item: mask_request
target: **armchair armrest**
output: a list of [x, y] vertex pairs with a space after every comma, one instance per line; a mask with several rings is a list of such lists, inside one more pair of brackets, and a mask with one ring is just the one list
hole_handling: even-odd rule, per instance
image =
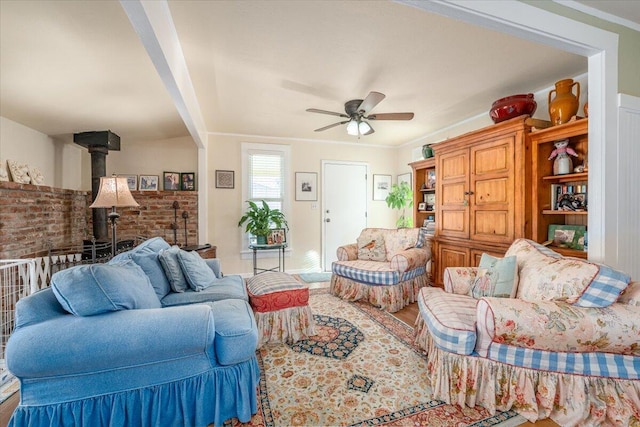
[[520, 299], [500, 298], [483, 298], [478, 302], [477, 317], [478, 344], [487, 345], [486, 349], [475, 348], [482, 355], [487, 350], [491, 342], [505, 344], [517, 347], [560, 352], [600, 352], [636, 356], [640, 356], [640, 318], [637, 314], [637, 307], [616, 303], [604, 308], [585, 308], [558, 301], [542, 301], [528, 302]]
[[358, 260], [358, 250], [357, 243], [352, 244], [345, 245], [338, 247], [337, 252], [338, 261], [343, 261]]
[[470, 293], [469, 292], [477, 275], [478, 269], [475, 267], [446, 267], [443, 276], [444, 288], [446, 292], [450, 293], [466, 295]]
[[206, 264], [209, 266], [214, 273], [217, 279], [218, 278], [219, 279], [223, 277], [223, 275], [221, 271], [220, 263], [219, 259], [215, 258], [211, 259], [205, 259]]
[[38, 378], [67, 375], [153, 364], [163, 361], [200, 354], [208, 356], [212, 366], [217, 365], [213, 344], [215, 335], [214, 320], [211, 308], [206, 305], [195, 305], [154, 309], [126, 310], [93, 316], [82, 317], [69, 314], [17, 329], [12, 335], [6, 347], [8, 369], [20, 378]]
[[424, 248], [412, 248], [400, 251], [393, 255], [390, 261], [390, 267], [401, 273], [412, 270], [420, 266], [425, 266], [431, 257], [430, 251]]

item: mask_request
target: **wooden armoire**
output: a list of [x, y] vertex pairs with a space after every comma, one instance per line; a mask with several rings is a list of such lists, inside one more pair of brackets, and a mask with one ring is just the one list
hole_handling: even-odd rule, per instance
[[515, 238], [531, 236], [531, 153], [528, 135], [531, 129], [529, 116], [521, 116], [516, 118], [462, 135], [433, 145], [435, 153], [435, 168], [437, 177], [436, 190], [435, 284], [442, 287], [444, 269], [448, 267], [465, 266], [477, 266], [483, 253], [502, 257]]

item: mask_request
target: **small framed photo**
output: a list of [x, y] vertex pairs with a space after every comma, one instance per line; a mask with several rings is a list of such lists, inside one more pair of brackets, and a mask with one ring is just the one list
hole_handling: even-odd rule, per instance
[[421, 201], [418, 205], [418, 210], [421, 211], [426, 211], [426, 203], [422, 202]]
[[191, 172], [187, 172], [189, 173], [181, 173], [180, 176], [181, 186], [181, 190], [186, 191], [194, 191], [195, 189], [195, 173]]
[[176, 172], [163, 172], [163, 182], [164, 186], [163, 188], [165, 191], [170, 190], [180, 190], [180, 173]]
[[267, 237], [267, 244], [271, 245], [282, 244], [286, 243], [286, 230], [283, 228], [280, 228], [276, 229], [272, 229], [269, 233]]
[[216, 188], [234, 189], [234, 171], [230, 170], [215, 170], [215, 184]]
[[296, 172], [295, 174], [296, 196], [295, 201], [317, 201], [317, 173], [311, 172]]
[[425, 183], [426, 189], [435, 189], [436, 185], [436, 177], [435, 170], [428, 170], [426, 173], [426, 179]]
[[159, 175], [139, 175], [139, 191], [158, 191], [159, 187]]
[[373, 200], [380, 200], [384, 201], [389, 194], [391, 186], [392, 175], [379, 175], [373, 174]]
[[118, 177], [125, 177], [127, 181], [128, 187], [130, 191], [134, 191], [138, 189], [138, 176], [136, 175], [129, 175], [121, 174], [123, 175], [118, 175]]

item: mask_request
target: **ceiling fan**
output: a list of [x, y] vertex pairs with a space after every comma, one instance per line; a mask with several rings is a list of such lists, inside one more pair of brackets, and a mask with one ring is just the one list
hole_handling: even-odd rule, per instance
[[311, 112], [332, 115], [345, 118], [346, 120], [338, 122], [316, 129], [316, 132], [324, 131], [339, 125], [347, 124], [347, 133], [354, 136], [374, 134], [374, 130], [366, 120], [410, 120], [414, 117], [414, 113], [391, 113], [367, 114], [385, 98], [384, 94], [377, 92], [371, 91], [364, 100], [358, 99], [350, 100], [345, 103], [345, 113], [341, 113], [311, 108], [305, 110]]

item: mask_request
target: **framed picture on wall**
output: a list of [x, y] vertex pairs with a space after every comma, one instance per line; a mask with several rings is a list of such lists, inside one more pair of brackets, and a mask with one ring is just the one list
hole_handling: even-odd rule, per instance
[[295, 174], [296, 196], [295, 201], [317, 201], [317, 173], [309, 172], [296, 172]]
[[165, 191], [172, 190], [180, 190], [180, 173], [176, 172], [163, 172], [163, 184], [164, 184], [163, 188]]
[[195, 173], [191, 172], [187, 173], [181, 173], [180, 177], [181, 183], [181, 190], [186, 191], [194, 191], [195, 189]]
[[128, 187], [130, 191], [134, 191], [138, 189], [138, 177], [137, 175], [121, 174], [123, 175], [118, 175], [118, 177], [125, 177], [127, 180]]
[[234, 171], [230, 170], [215, 170], [215, 184], [216, 188], [234, 189]]
[[373, 174], [373, 200], [379, 200], [384, 201], [388, 195], [390, 190], [392, 177], [391, 175], [379, 175]]
[[409, 186], [411, 189], [412, 185], [412, 179], [411, 172], [409, 172], [407, 173], [398, 175], [397, 179], [397, 183], [399, 186], [402, 182], [406, 182]]
[[157, 191], [159, 188], [159, 175], [139, 175], [139, 191]]

